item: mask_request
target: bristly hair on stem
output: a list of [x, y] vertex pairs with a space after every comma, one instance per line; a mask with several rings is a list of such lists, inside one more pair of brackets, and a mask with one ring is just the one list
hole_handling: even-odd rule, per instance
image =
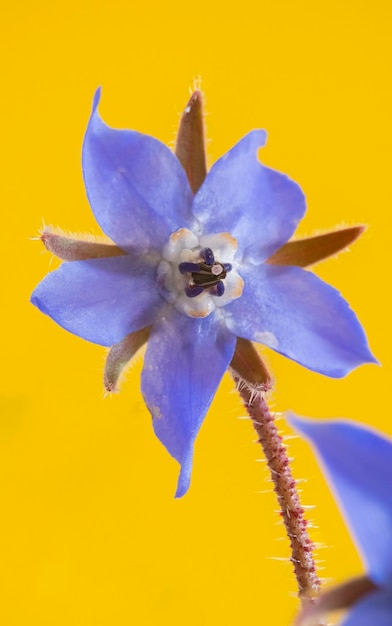
[[[291, 560], [297, 581], [299, 596], [302, 600], [309, 600], [318, 594], [320, 587], [320, 581], [317, 575], [313, 555], [314, 546], [307, 533], [307, 524], [304, 513], [304, 509], [301, 505], [295, 481], [292, 474], [286, 448], [276, 427], [274, 415], [270, 411], [265, 400], [263, 393], [254, 393], [246, 384], [239, 388], [239, 393], [250, 416], [258, 437], [258, 441], [262, 446], [271, 475], [285, 528], [290, 542], [291, 552]], [[234, 380], [238, 382], [237, 375], [233, 373]]]

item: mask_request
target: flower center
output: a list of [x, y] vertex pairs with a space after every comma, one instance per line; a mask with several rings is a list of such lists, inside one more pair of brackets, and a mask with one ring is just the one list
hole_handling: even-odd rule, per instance
[[232, 269], [231, 263], [224, 263], [216, 262], [212, 248], [205, 248], [200, 251], [201, 261], [197, 263], [189, 262], [183, 262], [179, 263], [178, 268], [181, 274], [189, 275], [189, 283], [185, 288], [185, 292], [188, 297], [195, 297], [208, 290], [210, 294], [220, 297], [224, 294], [225, 288], [223, 281], [226, 277], [227, 273]]
[[157, 274], [157, 280], [161, 293], [165, 299], [174, 304], [179, 311], [191, 317], [204, 317], [210, 314], [215, 308], [224, 306], [241, 295], [243, 287], [243, 281], [237, 272], [234, 258], [237, 248], [237, 242], [229, 233], [222, 233], [211, 235], [198, 236], [188, 229], [180, 229], [171, 235], [162, 252], [162, 260], [159, 264]]

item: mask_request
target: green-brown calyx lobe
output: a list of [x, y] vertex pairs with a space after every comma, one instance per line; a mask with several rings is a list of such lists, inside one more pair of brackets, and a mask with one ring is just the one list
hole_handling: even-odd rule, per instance
[[192, 95], [182, 114], [175, 149], [175, 153], [182, 165], [187, 175], [188, 180], [193, 193], [196, 194], [203, 182], [207, 174], [205, 146], [204, 121], [203, 114], [202, 93], [197, 89]]
[[290, 241], [285, 244], [269, 258], [266, 262], [270, 264], [281, 265], [293, 265], [302, 267], [306, 267], [316, 263], [336, 254], [349, 246], [364, 232], [365, 227], [361, 225], [337, 230], [327, 233], [299, 240]]

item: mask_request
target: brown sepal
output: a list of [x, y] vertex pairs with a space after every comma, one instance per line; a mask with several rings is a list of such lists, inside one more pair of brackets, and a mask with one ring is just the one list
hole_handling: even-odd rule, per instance
[[186, 173], [192, 191], [195, 195], [202, 184], [207, 174], [205, 147], [202, 95], [201, 91], [196, 90], [192, 95], [182, 115], [178, 132], [175, 148], [175, 153], [182, 165]]
[[306, 267], [334, 255], [343, 250], [353, 243], [365, 230], [365, 226], [356, 226], [338, 230], [320, 235], [299, 240], [291, 241], [285, 244], [270, 257], [265, 261], [270, 264], [281, 265], [288, 265]]
[[74, 238], [63, 234], [54, 232], [53, 230], [45, 229], [41, 235], [41, 239], [46, 248], [53, 254], [64, 261], [69, 261], [84, 260], [108, 257], [119, 256], [126, 254], [124, 251], [113, 244], [103, 243]]
[[107, 356], [104, 373], [104, 385], [106, 390], [110, 392], [116, 391], [119, 379], [124, 369], [135, 354], [146, 342], [149, 336], [151, 327], [145, 327], [128, 335], [122, 340], [112, 346]]
[[258, 353], [251, 341], [243, 338], [237, 337], [236, 349], [229, 367], [234, 371], [235, 377], [240, 379], [241, 383], [245, 383], [250, 389], [259, 392], [265, 392], [271, 389], [273, 384], [272, 379], [265, 364]]
[[306, 602], [302, 610], [298, 615], [293, 626], [312, 626], [320, 623], [320, 617], [324, 616], [333, 611], [344, 609], [348, 609], [365, 596], [370, 593], [379, 589], [368, 576], [362, 576], [350, 580], [327, 591], [311, 602]]

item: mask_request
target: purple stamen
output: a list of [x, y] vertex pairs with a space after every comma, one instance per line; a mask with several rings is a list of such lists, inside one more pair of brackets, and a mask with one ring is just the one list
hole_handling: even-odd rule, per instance
[[204, 287], [203, 287], [199, 285], [189, 285], [185, 288], [185, 292], [188, 297], [195, 297], [199, 295], [204, 291]]
[[201, 255], [204, 259], [206, 264], [209, 265], [213, 265], [215, 260], [215, 258], [213, 252], [211, 248], [205, 248], [201, 251]]
[[232, 269], [232, 265], [229, 263], [223, 263], [224, 270], [227, 272], [230, 272]]
[[181, 262], [178, 266], [179, 271], [183, 274], [187, 273], [198, 272], [199, 272], [200, 268], [200, 267], [199, 263], [185, 262]]
[[217, 296], [221, 296], [224, 294], [225, 290], [225, 286], [223, 282], [221, 281], [219, 281], [216, 286], [215, 289], [215, 295]]

